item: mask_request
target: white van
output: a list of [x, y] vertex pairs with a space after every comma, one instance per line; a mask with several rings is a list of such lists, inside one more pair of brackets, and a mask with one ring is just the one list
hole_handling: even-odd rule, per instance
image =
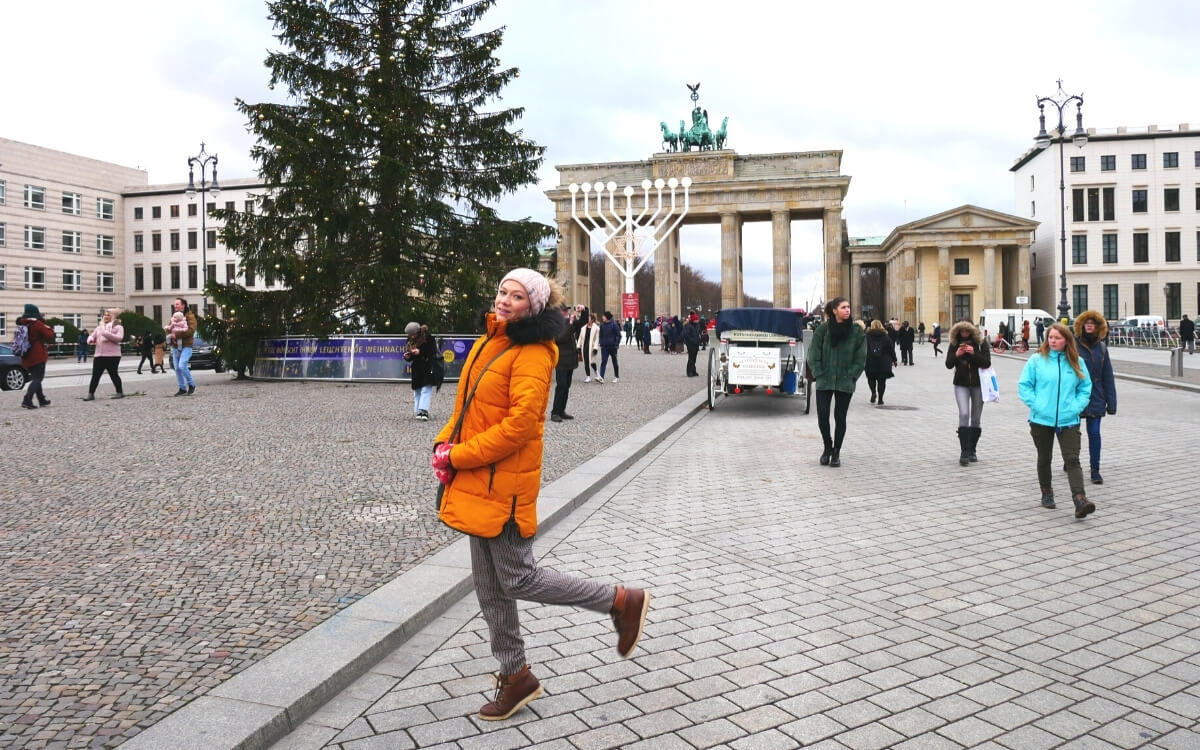
[[1004, 323], [1013, 332], [1014, 336], [1019, 337], [1023, 322], [1028, 319], [1031, 327], [1031, 340], [1037, 340], [1034, 330], [1039, 319], [1048, 327], [1055, 321], [1055, 317], [1044, 310], [1033, 308], [1016, 308], [1006, 309], [992, 308], [982, 310], [979, 319], [979, 329], [987, 331], [989, 340], [995, 339], [999, 332], [1000, 323]]
[[1167, 325], [1165, 319], [1160, 316], [1152, 315], [1134, 315], [1124, 320], [1120, 321], [1119, 325], [1127, 327], [1135, 327], [1140, 328], [1155, 327], [1161, 330], [1166, 329]]

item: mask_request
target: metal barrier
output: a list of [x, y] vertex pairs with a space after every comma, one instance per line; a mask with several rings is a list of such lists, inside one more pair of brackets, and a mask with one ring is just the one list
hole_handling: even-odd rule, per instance
[[1170, 349], [1170, 377], [1183, 378], [1183, 363], [1184, 349], [1180, 347]]
[[[402, 336], [347, 335], [323, 340], [304, 337], [284, 337], [261, 340], [249, 376], [254, 379], [277, 380], [325, 380], [357, 382], [411, 382], [408, 362], [402, 357], [408, 340]], [[435, 336], [445, 367], [445, 381], [457, 381], [470, 349], [479, 336], [475, 334], [446, 334]]]

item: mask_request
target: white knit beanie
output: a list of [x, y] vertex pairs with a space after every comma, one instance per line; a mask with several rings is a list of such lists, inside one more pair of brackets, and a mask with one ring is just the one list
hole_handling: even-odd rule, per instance
[[532, 316], [540, 314], [548, 301], [551, 292], [549, 283], [545, 276], [535, 270], [527, 268], [518, 268], [511, 271], [501, 280], [500, 285], [509, 280], [514, 280], [523, 286], [530, 299]]

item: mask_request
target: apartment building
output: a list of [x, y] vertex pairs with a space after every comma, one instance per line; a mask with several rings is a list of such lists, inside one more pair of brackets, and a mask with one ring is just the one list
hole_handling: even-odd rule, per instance
[[[1193, 318], [1200, 314], [1200, 130], [1181, 123], [1175, 130], [1152, 126], [1141, 128], [1090, 129], [1087, 143], [1081, 148], [1065, 142], [1066, 268], [1068, 295], [1072, 315], [1087, 309], [1096, 309], [1112, 320], [1137, 315], [1163, 315], [1175, 324], [1184, 312]], [[1059, 147], [1056, 141], [1044, 150], [1031, 149], [1013, 165], [1016, 214], [1039, 221], [1031, 248], [1032, 306], [1055, 311], [1060, 295], [1060, 236]]]
[[104, 308], [125, 305], [126, 287], [122, 263], [126, 247], [122, 198], [123, 192], [148, 182], [144, 171], [0, 138], [0, 340], [7, 340], [26, 303], [35, 303], [47, 318], [56, 317], [86, 328], [94, 326]]

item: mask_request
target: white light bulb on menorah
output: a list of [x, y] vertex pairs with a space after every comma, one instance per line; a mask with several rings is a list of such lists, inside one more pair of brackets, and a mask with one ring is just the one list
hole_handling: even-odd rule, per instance
[[[635, 277], [661, 243], [678, 228], [689, 209], [689, 191], [692, 181], [690, 177], [679, 178], [643, 180], [641, 184], [642, 199], [640, 212], [634, 216], [636, 188], [627, 185], [622, 191], [624, 216], [620, 213], [617, 203], [617, 184], [612, 181], [569, 185], [572, 217], [590, 239], [598, 239], [604, 255], [614, 263], [625, 279], [625, 292], [634, 293]], [[620, 259], [608, 250], [608, 242], [618, 237]], [[682, 206], [678, 205], [677, 192], [682, 187]], [[664, 187], [669, 191], [669, 205], [664, 199]], [[582, 196], [582, 209], [578, 203]]]

